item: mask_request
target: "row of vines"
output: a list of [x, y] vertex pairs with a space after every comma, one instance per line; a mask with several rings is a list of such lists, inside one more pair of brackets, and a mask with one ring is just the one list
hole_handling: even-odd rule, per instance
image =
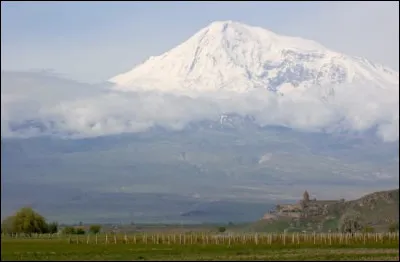
[[118, 244], [122, 243], [127, 244], [166, 244], [195, 245], [199, 244], [208, 245], [277, 245], [349, 245], [386, 244], [399, 244], [399, 232], [394, 233], [357, 233], [353, 234], [337, 233], [287, 233], [265, 234], [215, 234], [203, 233], [181, 234], [149, 234], [145, 233], [137, 234], [98, 234], [76, 235], [47, 234], [19, 235], [3, 235], [2, 238], [37, 239], [54, 239], [65, 240], [72, 244]]

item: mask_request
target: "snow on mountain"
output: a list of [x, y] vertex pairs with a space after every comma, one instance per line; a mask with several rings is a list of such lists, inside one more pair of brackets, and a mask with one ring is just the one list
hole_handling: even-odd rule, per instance
[[[357, 133], [371, 130], [386, 141], [397, 141], [399, 132], [399, 77], [397, 72], [380, 65], [372, 63], [365, 59], [347, 56], [330, 50], [315, 42], [298, 38], [280, 36], [264, 29], [229, 21], [212, 23], [185, 42], [161, 56], [154, 57], [130, 71], [111, 80], [118, 85], [87, 85], [44, 74], [1, 72], [1, 136], [28, 136], [46, 134], [79, 137], [85, 137], [155, 130], [176, 130], [205, 128], [250, 130], [266, 127], [282, 127], [305, 131], [321, 132]], [[119, 92], [120, 90], [131, 91], [145, 90], [150, 92]]]
[[142, 64], [125, 73], [113, 77], [109, 80], [116, 84], [115, 88], [123, 91], [144, 90], [173, 91], [209, 91], [224, 90], [242, 92], [257, 88], [264, 88], [284, 94], [294, 90], [303, 90], [311, 86], [317, 86], [359, 83], [366, 83], [381, 88], [399, 85], [399, 73], [382, 65], [373, 63], [363, 58], [349, 56], [332, 51], [316, 42], [296, 37], [282, 36], [262, 28], [250, 26], [232, 21], [218, 21], [211, 24], [197, 33], [185, 42], [159, 56], [151, 57]]

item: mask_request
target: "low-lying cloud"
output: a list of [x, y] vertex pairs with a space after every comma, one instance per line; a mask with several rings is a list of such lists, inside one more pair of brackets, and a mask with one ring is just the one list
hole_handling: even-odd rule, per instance
[[397, 141], [399, 134], [399, 86], [389, 86], [383, 89], [366, 84], [357, 86], [346, 85], [338, 86], [315, 87], [285, 96], [279, 95], [266, 90], [256, 90], [246, 93], [219, 92], [193, 93], [127, 92], [114, 91], [108, 86], [89, 85], [38, 73], [30, 73], [2, 72], [1, 79], [1, 137], [30, 136], [49, 134], [72, 137], [90, 137], [134, 132], [143, 132], [153, 127], [158, 126], [171, 130], [182, 130], [190, 123], [205, 120], [219, 121], [221, 114], [235, 113], [244, 116], [253, 116], [259, 126], [277, 125], [308, 131], [338, 132], [336, 131], [361, 132], [374, 129], [377, 135], [385, 141]]

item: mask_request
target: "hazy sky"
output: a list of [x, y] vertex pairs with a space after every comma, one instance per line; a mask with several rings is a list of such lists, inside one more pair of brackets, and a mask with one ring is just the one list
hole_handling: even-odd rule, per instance
[[187, 39], [196, 32], [215, 20], [233, 20], [266, 28], [277, 33], [313, 39], [334, 50], [353, 55], [363, 56], [375, 61], [380, 62], [398, 70], [399, 58], [399, 3], [394, 1], [390, 2], [115, 2], [13, 2], [1, 1], [1, 70], [14, 70], [51, 69], [77, 80], [93, 82], [101, 81], [128, 70], [152, 55], [159, 55]]

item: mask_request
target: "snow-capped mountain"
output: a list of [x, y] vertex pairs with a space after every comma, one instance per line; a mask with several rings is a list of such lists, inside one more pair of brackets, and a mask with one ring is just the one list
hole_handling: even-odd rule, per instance
[[110, 81], [116, 84], [116, 89], [129, 91], [134, 90], [185, 91], [206, 91], [225, 90], [241, 92], [256, 88], [265, 88], [285, 94], [295, 89], [300, 90], [312, 86], [317, 86], [356, 83], [368, 83], [380, 88], [399, 84], [399, 73], [389, 68], [369, 61], [363, 58], [349, 56], [332, 51], [316, 42], [295, 37], [282, 36], [262, 28], [250, 26], [232, 21], [218, 21], [211, 24], [197, 33], [188, 40], [162, 55], [150, 58], [142, 64], [125, 73], [113, 77]]

